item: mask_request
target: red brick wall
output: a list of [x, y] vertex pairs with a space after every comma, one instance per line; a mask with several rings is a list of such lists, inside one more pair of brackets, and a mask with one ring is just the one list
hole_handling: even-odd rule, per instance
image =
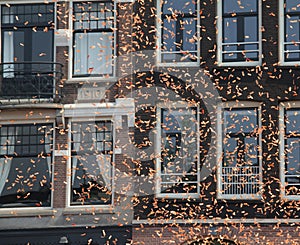
[[185, 226], [175, 225], [156, 226], [156, 227], [146, 225], [136, 226], [133, 229], [133, 244], [159, 245], [162, 244], [183, 244], [184, 242], [203, 237], [221, 237], [229, 239], [236, 242], [239, 244], [255, 245], [259, 244], [268, 245], [279, 245], [284, 244], [291, 245], [300, 244], [300, 226], [298, 225], [282, 226], [274, 224], [275, 225], [254, 225], [234, 224], [236, 225], [220, 226], [215, 226], [212, 228], [206, 225]]

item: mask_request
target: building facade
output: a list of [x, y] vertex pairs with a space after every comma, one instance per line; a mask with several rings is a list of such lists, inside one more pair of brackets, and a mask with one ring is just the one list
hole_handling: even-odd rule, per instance
[[294, 0], [281, 0], [274, 2], [258, 0], [222, 0], [212, 1], [172, 0], [132, 1], [126, 0], [74, 1], [15, 1], [1, 1], [1, 19], [0, 164], [0, 233], [3, 244], [293, 244], [299, 244], [300, 164], [299, 138], [300, 122], [299, 68], [300, 60], [300, 3]]

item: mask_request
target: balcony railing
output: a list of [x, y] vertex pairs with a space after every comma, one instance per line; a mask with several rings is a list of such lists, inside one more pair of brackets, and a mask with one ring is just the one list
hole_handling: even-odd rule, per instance
[[59, 63], [49, 62], [14, 62], [10, 63], [0, 63], [0, 100], [10, 101], [14, 101], [16, 100], [20, 102], [26, 100], [52, 101], [52, 102], [60, 100], [61, 94], [59, 83], [63, 76], [62, 69], [63, 65]]

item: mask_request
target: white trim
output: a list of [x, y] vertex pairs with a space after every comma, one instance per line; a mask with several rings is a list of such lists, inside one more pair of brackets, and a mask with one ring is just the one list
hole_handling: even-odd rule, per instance
[[[197, 61], [195, 62], [178, 62], [166, 63], [162, 62], [161, 58], [162, 54], [161, 50], [162, 24], [162, 20], [161, 16], [162, 12], [161, 13], [162, 5], [162, 1], [165, 1], [163, 0], [157, 0], [156, 5], [157, 12], [156, 23], [157, 36], [156, 43], [156, 54], [157, 52], [156, 58], [156, 62], [157, 66], [164, 67], [169, 67], [167, 66], [176, 67], [188, 67], [199, 66], [200, 64], [200, 55], [201, 57], [200, 42], [201, 34], [200, 21], [201, 17], [200, 16], [200, 1], [196, 1], [197, 7], [197, 19], [196, 23], [197, 41], [197, 50], [194, 52], [197, 52]], [[175, 1], [179, 1], [177, 0], [172, 0]]]
[[244, 218], [237, 219], [223, 218], [217, 218], [217, 217], [213, 219], [145, 219], [133, 220], [132, 223], [134, 225], [138, 225], [142, 224], [145, 225], [154, 225], [175, 224], [183, 224], [187, 225], [204, 224], [216, 224], [214, 225], [221, 224], [248, 224], [246, 223], [253, 224], [251, 223], [256, 224], [258, 223], [263, 224], [269, 224], [267, 223], [276, 224], [289, 224], [300, 223], [300, 219], [296, 219], [288, 218], [284, 219], [276, 218], [270, 218], [262, 219], [256, 218], [252, 219]]
[[258, 108], [258, 128], [262, 130], [261, 109], [261, 103], [257, 102], [245, 101], [238, 102], [234, 101], [229, 101], [231, 102], [226, 102], [218, 105], [217, 114], [217, 119], [218, 123], [217, 128], [217, 138], [219, 143], [217, 149], [217, 157], [218, 161], [217, 170], [217, 199], [243, 200], [245, 199], [250, 200], [260, 200], [262, 192], [262, 134], [260, 131], [258, 136], [259, 144], [258, 152], [259, 170], [259, 179], [260, 191], [256, 194], [258, 195], [248, 194], [239, 195], [235, 194], [222, 194], [221, 171], [222, 166], [223, 150], [222, 152], [223, 144], [223, 129], [222, 127], [223, 123], [223, 119], [222, 115], [223, 109], [228, 108], [238, 109], [249, 108]]
[[279, 108], [279, 139], [280, 145], [279, 143], [280, 163], [280, 185], [281, 183], [280, 190], [281, 198], [286, 201], [291, 200], [300, 200], [300, 195], [286, 195], [285, 190], [286, 185], [285, 178], [286, 177], [285, 172], [285, 156], [286, 158], [285, 149], [285, 109], [299, 109], [300, 112], [300, 101], [291, 101], [289, 102], [284, 102], [280, 103]]
[[[155, 194], [157, 198], [168, 198], [172, 199], [181, 198], [200, 198], [200, 145], [199, 126], [200, 122], [199, 107], [198, 105], [181, 101], [173, 102], [169, 101], [165, 103], [157, 103], [156, 120], [157, 120], [156, 125], [156, 129], [155, 150], [156, 161], [155, 162], [156, 173], [155, 180]], [[196, 124], [197, 132], [197, 157], [198, 155], [197, 162], [197, 193], [161, 193], [161, 120], [162, 122], [161, 113], [161, 109], [166, 108], [172, 108], [176, 109], [178, 108], [182, 108], [186, 109], [188, 107], [193, 107], [197, 108], [197, 126]]]
[[279, 53], [279, 65], [285, 66], [289, 66], [300, 65], [300, 60], [298, 61], [286, 61], [284, 60], [285, 48], [284, 49], [285, 41], [285, 23], [284, 8], [284, 4], [285, 0], [279, 0], [279, 33], [278, 31], [279, 39], [278, 51]]
[[[114, 29], [112, 33], [113, 33], [113, 51], [114, 53], [112, 59], [112, 68], [113, 72], [112, 76], [101, 75], [88, 77], [89, 76], [79, 76], [73, 77], [73, 50], [74, 52], [73, 43], [74, 36], [73, 33], [73, 4], [76, 2], [81, 2], [83, 1], [75, 0], [70, 0], [69, 3], [69, 33], [71, 33], [69, 40], [69, 46], [68, 44], [69, 50], [68, 74], [68, 82], [72, 82], [93, 81], [99, 81], [99, 82], [115, 80], [117, 79], [117, 61], [116, 57], [117, 53], [117, 38], [118, 38], [116, 29], [117, 21], [117, 1], [112, 0], [114, 3]], [[90, 0], [90, 2], [96, 2], [100, 0], [98, 0]]]
[[226, 43], [221, 42], [223, 41], [223, 30], [222, 25], [223, 27], [222, 8], [222, 1], [224, 0], [217, 0], [217, 58], [218, 66], [223, 67], [227, 66], [240, 67], [258, 66], [261, 65], [262, 59], [262, 5], [261, 0], [257, 0], [258, 2], [258, 52], [258, 56], [259, 60], [257, 61], [248, 61], [228, 62], [223, 62], [222, 59], [222, 46]]

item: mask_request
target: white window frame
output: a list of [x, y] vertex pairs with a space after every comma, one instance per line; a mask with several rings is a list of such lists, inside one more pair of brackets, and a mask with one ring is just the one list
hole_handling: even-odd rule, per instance
[[[73, 60], [74, 56], [73, 51], [73, 45], [74, 45], [73, 41], [74, 37], [73, 32], [73, 4], [77, 2], [82, 2], [84, 1], [74, 0], [70, 0], [69, 3], [69, 20], [68, 45], [69, 49], [68, 70], [68, 81], [72, 82], [93, 81], [114, 81], [117, 77], [116, 73], [117, 69], [116, 57], [117, 37], [116, 24], [117, 26], [117, 16], [116, 12], [117, 8], [117, 0], [112, 0], [114, 3], [114, 29], [112, 33], [113, 33], [113, 51], [114, 53], [112, 59], [112, 63], [113, 75], [111, 76], [100, 75], [98, 76], [73, 76]], [[90, 0], [87, 2], [98, 2], [102, 0], [100, 0]]]
[[[55, 128], [55, 113], [51, 113], [46, 116], [43, 112], [37, 113], [30, 118], [26, 118], [29, 111], [23, 114], [18, 112], [12, 112], [7, 113], [5, 112], [1, 112], [4, 114], [0, 119], [0, 125], [16, 125], [47, 124], [52, 124], [54, 130]], [[53, 189], [55, 189], [54, 175], [55, 169], [55, 152], [54, 148], [55, 144], [55, 129], [53, 132], [53, 142], [52, 140], [53, 147], [52, 151], [51, 174], [51, 202], [49, 207], [15, 207], [9, 208], [11, 207], [0, 208], [0, 215], [5, 214], [10, 210], [16, 210], [21, 213], [25, 213], [29, 215], [33, 214], [35, 215], [41, 212], [49, 210], [49, 212], [52, 212], [54, 200], [54, 193]], [[40, 115], [44, 116], [49, 119], [44, 119]]]
[[[300, 65], [300, 59], [297, 61], [285, 61], [285, 53], [286, 53], [284, 45], [288, 43], [285, 42], [285, 17], [284, 13], [285, 5], [285, 0], [279, 0], [279, 64], [284, 66], [293, 65]], [[299, 44], [300, 46], [300, 43]]]
[[[199, 66], [200, 64], [200, 30], [201, 32], [200, 25], [200, 1], [197, 1], [197, 11], [196, 9], [197, 15], [196, 31], [197, 33], [197, 61], [193, 62], [174, 62], [170, 63], [164, 62], [162, 60], [162, 47], [161, 49], [162, 43], [162, 17], [161, 19], [162, 11], [162, 1], [165, 1], [163, 0], [157, 0], [156, 7], [157, 5], [157, 10], [156, 27], [157, 31], [156, 48], [157, 53], [156, 57], [156, 61], [157, 65], [162, 67], [167, 66], [175, 66], [179, 67], [194, 66]], [[178, 0], [172, 0], [175, 1], [180, 1]]]
[[286, 158], [285, 149], [285, 110], [288, 109], [299, 109], [299, 113], [300, 111], [300, 101], [291, 101], [289, 102], [284, 102], [280, 103], [279, 110], [279, 127], [280, 133], [279, 137], [280, 143], [280, 172], [280, 181], [281, 185], [280, 192], [282, 198], [286, 200], [300, 200], [300, 195], [286, 195], [285, 189], [287, 185], [285, 181], [286, 176], [285, 173], [285, 162]]
[[249, 61], [223, 62], [223, 55], [222, 47], [227, 43], [223, 43], [223, 10], [222, 12], [223, 6], [222, 7], [223, 0], [217, 0], [217, 48], [217, 56], [218, 66], [231, 66], [235, 67], [240, 66], [240, 67], [251, 66], [257, 66], [261, 65], [262, 59], [262, 7], [261, 0], [257, 0], [258, 2], [258, 55], [258, 61]]
[[[106, 116], [104, 117], [89, 117], [69, 118], [68, 121], [68, 129], [69, 127], [68, 136], [68, 162], [67, 167], [68, 165], [67, 171], [68, 169], [67, 179], [67, 183], [68, 183], [66, 192], [67, 196], [66, 200], [67, 204], [67, 208], [73, 209], [80, 208], [87, 208], [87, 209], [95, 207], [95, 206], [103, 208], [110, 208], [114, 206], [115, 186], [115, 169], [114, 165], [115, 159], [115, 136], [116, 138], [114, 119], [112, 116]], [[112, 148], [113, 150], [111, 166], [111, 172], [112, 176], [111, 185], [111, 193], [112, 191], [111, 197], [112, 199], [110, 204], [90, 204], [84, 205], [80, 204], [76, 205], [72, 205], [71, 199], [72, 183], [72, 166], [71, 141], [71, 137], [72, 123], [87, 122], [95, 123], [97, 121], [104, 121], [102, 120], [107, 120], [111, 121], [113, 129], [113, 144]]]
[[[253, 200], [257, 200], [261, 199], [262, 185], [262, 134], [260, 129], [262, 128], [261, 108], [261, 104], [256, 102], [229, 102], [222, 104], [218, 105], [217, 114], [217, 139], [219, 143], [217, 149], [217, 157], [218, 161], [217, 168], [217, 199], [241, 200], [246, 200], [244, 199]], [[253, 108], [257, 108], [258, 116], [257, 121], [258, 119], [258, 130], [260, 130], [258, 138], [259, 143], [258, 147], [259, 175], [259, 191], [256, 195], [252, 194], [222, 194], [222, 182], [223, 148], [223, 144], [224, 140], [223, 135], [223, 125], [224, 121], [223, 116], [223, 110], [228, 108], [233, 109]]]
[[[157, 118], [156, 129], [157, 130], [155, 144], [155, 153], [156, 159], [155, 163], [156, 173], [156, 180], [155, 193], [156, 197], [161, 198], [168, 198], [172, 199], [181, 198], [199, 198], [200, 194], [200, 120], [199, 107], [198, 105], [190, 104], [183, 102], [169, 102], [168, 104], [162, 103], [157, 104], [157, 108], [156, 117]], [[189, 107], [195, 107], [197, 110], [197, 153], [198, 158], [197, 159], [197, 193], [162, 193], [161, 190], [161, 147], [162, 147], [161, 143], [162, 139], [161, 126], [162, 121], [161, 114], [161, 109], [185, 109]]]

